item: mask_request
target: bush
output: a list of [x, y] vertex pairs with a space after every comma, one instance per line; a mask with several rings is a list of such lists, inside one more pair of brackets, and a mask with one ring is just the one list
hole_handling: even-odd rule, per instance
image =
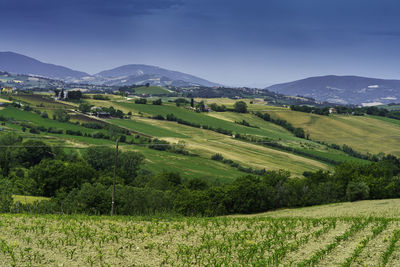
[[48, 118], [48, 113], [45, 111], [43, 111], [40, 116], [43, 118], [47, 118], [46, 119]]
[[225, 158], [221, 155], [223, 154], [217, 153], [215, 154], [211, 157], [212, 160], [221, 161]]
[[147, 104], [147, 100], [144, 98], [139, 98], [141, 99], [136, 99], [135, 102], [135, 104]]
[[152, 119], [160, 120], [164, 120], [165, 118], [161, 115], [156, 115], [152, 117], [154, 118]]
[[360, 182], [352, 181], [354, 182], [350, 182], [347, 187], [346, 194], [347, 200], [352, 201], [363, 200], [368, 198], [369, 196], [369, 190], [370, 192], [368, 185], [364, 182]]
[[162, 105], [162, 99], [158, 99], [156, 100], [155, 100], [151, 103], [154, 105]]

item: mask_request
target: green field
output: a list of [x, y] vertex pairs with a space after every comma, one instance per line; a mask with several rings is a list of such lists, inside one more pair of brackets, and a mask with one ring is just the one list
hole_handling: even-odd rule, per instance
[[337, 266], [398, 266], [400, 262], [400, 212], [398, 208], [400, 201], [396, 200], [365, 201], [353, 203], [333, 204], [300, 209], [284, 210], [249, 216], [234, 216], [211, 218], [172, 217], [168, 216], [154, 217], [122, 217], [70, 215], [16, 215], [6, 214], [0, 215], [0, 266], [7, 266], [135, 266], [193, 266]]
[[134, 88], [135, 94], [139, 94], [139, 95], [143, 94], [156, 95], [166, 95], [172, 92], [162, 87], [154, 86], [147, 87], [143, 86], [141, 87]]
[[189, 136], [186, 136], [177, 132], [171, 131], [167, 129], [159, 127], [156, 126], [148, 123], [143, 123], [143, 122], [132, 119], [133, 120], [115, 119], [111, 119], [106, 121], [116, 125], [120, 126], [139, 132], [152, 136], [157, 137], [171, 137], [182, 138], [186, 138]]
[[16, 108], [6, 108], [0, 111], [0, 115], [1, 115], [7, 118], [11, 118], [17, 121], [23, 122], [34, 125], [38, 126], [51, 127], [58, 129], [66, 130], [81, 131], [82, 133], [105, 132], [104, 130], [95, 130], [86, 128], [72, 123], [68, 123], [60, 122], [56, 120], [53, 120], [49, 118], [43, 118], [39, 115], [35, 113], [31, 112], [24, 111], [20, 109]]

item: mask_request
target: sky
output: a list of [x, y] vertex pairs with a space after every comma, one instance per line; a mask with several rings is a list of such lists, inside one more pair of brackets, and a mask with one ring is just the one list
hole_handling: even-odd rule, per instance
[[0, 0], [0, 51], [11, 51], [33, 57], [41, 61], [61, 65], [92, 74], [126, 64], [148, 64], [188, 73], [216, 82], [231, 86], [264, 87], [275, 83], [286, 82], [311, 76], [334, 74], [339, 75], [355, 75], [382, 78], [400, 79], [400, 1], [396, 0], [190, 0]]

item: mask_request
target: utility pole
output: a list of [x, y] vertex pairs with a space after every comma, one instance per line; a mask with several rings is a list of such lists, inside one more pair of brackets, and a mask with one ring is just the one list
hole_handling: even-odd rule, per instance
[[116, 144], [115, 156], [114, 165], [114, 172], [113, 185], [112, 198], [111, 215], [112, 216], [114, 215], [114, 211], [115, 195], [116, 177], [117, 166], [118, 158], [118, 147], [119, 137], [117, 137]]

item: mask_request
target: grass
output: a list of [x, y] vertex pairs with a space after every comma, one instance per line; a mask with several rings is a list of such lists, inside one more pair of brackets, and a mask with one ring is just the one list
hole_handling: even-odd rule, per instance
[[155, 150], [144, 147], [128, 145], [122, 145], [121, 150], [131, 150], [143, 153], [145, 157], [145, 162], [143, 168], [155, 173], [166, 171], [179, 172], [183, 179], [189, 179], [198, 178], [203, 179], [212, 183], [216, 182], [216, 181], [224, 183], [233, 181], [236, 178], [246, 174], [231, 167], [218, 162], [212, 161], [211, 159], [197, 156], [189, 156], [162, 151]]
[[16, 108], [4, 108], [6, 109], [0, 110], [0, 114], [7, 118], [13, 118], [14, 120], [32, 124], [37, 126], [52, 127], [57, 129], [68, 130], [81, 131], [82, 133], [105, 132], [104, 130], [95, 130], [86, 128], [72, 123], [68, 123], [60, 122], [56, 120], [53, 120], [49, 118], [43, 118], [39, 115], [35, 113], [26, 111]]
[[[366, 202], [336, 204], [347, 206], [355, 212], [348, 217], [348, 210], [331, 214], [331, 205], [312, 207], [314, 213], [308, 213], [307, 208], [290, 210], [290, 212], [277, 211], [259, 215], [249, 215], [208, 218], [176, 217], [170, 215], [147, 217], [142, 217], [63, 215], [18, 215], [4, 214], [0, 215], [0, 266], [118, 266], [123, 265], [158, 266], [163, 265], [186, 266], [313, 266], [398, 266], [400, 262], [398, 246], [399, 241], [400, 211], [396, 210], [397, 218], [390, 217], [391, 213], [380, 213], [380, 217], [370, 217], [378, 215], [372, 208], [366, 213], [358, 213], [359, 208], [364, 212]], [[373, 208], [388, 211], [394, 205], [398, 205], [400, 200], [390, 200], [389, 204], [370, 200]]]
[[22, 204], [33, 204], [35, 202], [39, 202], [44, 200], [48, 200], [50, 198], [43, 197], [31, 196], [17, 195], [13, 195], [13, 199], [15, 203], [18, 202], [20, 202]]

